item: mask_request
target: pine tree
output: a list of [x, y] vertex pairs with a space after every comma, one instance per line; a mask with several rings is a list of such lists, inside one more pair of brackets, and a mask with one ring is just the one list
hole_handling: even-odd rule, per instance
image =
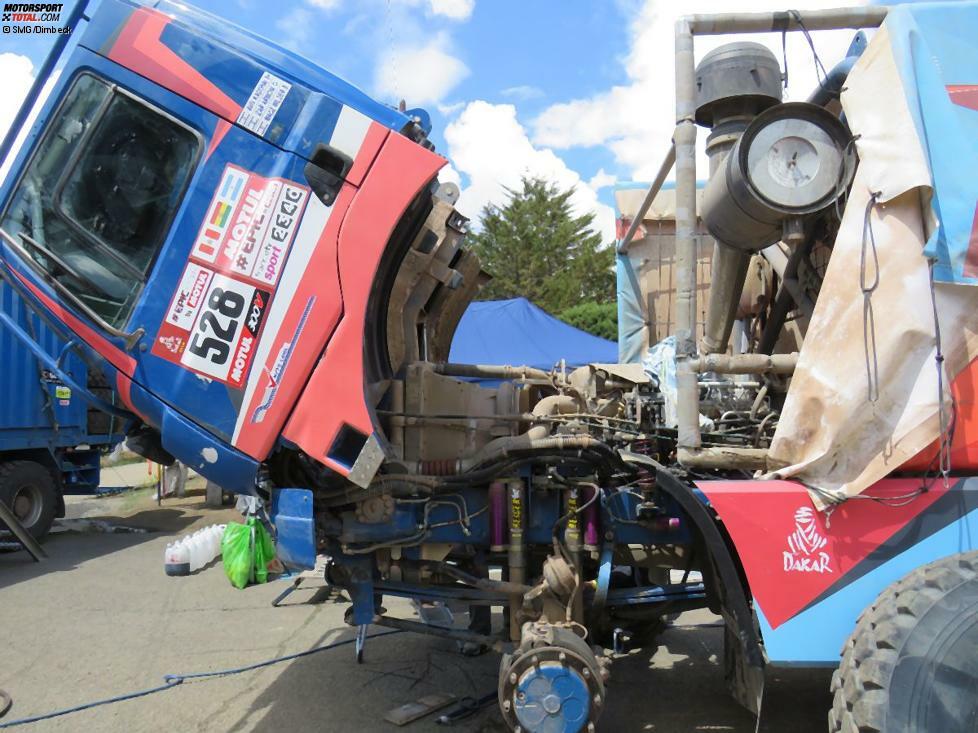
[[488, 205], [482, 211], [481, 231], [472, 236], [470, 244], [480, 257], [483, 267], [494, 278], [479, 294], [483, 300], [525, 297], [553, 315], [585, 302], [610, 302], [614, 300], [615, 280], [613, 269], [613, 247], [601, 247], [601, 236], [592, 230], [594, 213], [574, 217], [570, 201], [574, 188], [562, 191], [554, 184], [538, 178], [523, 178], [521, 190], [507, 189], [508, 199], [504, 206]]

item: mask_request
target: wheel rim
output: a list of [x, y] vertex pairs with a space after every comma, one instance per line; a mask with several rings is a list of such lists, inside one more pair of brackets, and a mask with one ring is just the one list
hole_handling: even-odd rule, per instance
[[19, 521], [26, 527], [30, 527], [37, 523], [42, 511], [43, 500], [40, 488], [33, 484], [26, 484], [19, 487], [14, 494], [11, 509]]

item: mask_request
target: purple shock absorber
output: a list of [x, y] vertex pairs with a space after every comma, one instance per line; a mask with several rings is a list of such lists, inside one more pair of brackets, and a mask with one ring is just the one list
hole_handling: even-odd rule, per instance
[[[600, 498], [591, 503], [584, 509], [583, 516], [583, 529], [584, 545], [591, 547], [599, 545], [599, 521], [600, 513], [599, 504]], [[595, 491], [593, 488], [586, 486], [582, 488], [582, 495], [581, 499], [582, 503], [587, 503], [591, 501]]]
[[495, 549], [501, 549], [506, 544], [507, 505], [506, 500], [506, 488], [504, 483], [500, 481], [494, 481], [489, 488], [490, 537], [490, 545]]

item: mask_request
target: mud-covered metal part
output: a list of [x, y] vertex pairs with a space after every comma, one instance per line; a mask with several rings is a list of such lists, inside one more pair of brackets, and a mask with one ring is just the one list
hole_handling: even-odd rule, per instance
[[692, 366], [696, 371], [729, 374], [761, 374], [765, 373], [780, 374], [790, 374], [794, 372], [799, 358], [798, 352], [789, 354], [743, 354], [734, 356], [719, 354], [712, 354], [700, 357], [692, 361]]
[[[763, 111], [781, 102], [781, 67], [770, 50], [763, 45], [751, 42], [733, 42], [720, 47], [707, 54], [696, 67], [696, 122], [712, 129], [706, 141], [710, 178], [722, 174], [728, 155], [752, 120]], [[750, 254], [719, 239], [715, 242], [711, 271], [710, 289], [702, 348], [707, 353], [726, 352], [750, 262]]]
[[654, 180], [650, 185], [643, 200], [635, 214], [625, 234], [617, 245], [617, 253], [626, 254], [630, 245], [643, 222], [645, 216], [662, 187], [675, 164], [675, 145], [671, 144], [667, 151]]
[[757, 116], [746, 129], [729, 154], [722, 169], [710, 179], [703, 193], [701, 216], [711, 234], [728, 245], [746, 251], [755, 252], [781, 239], [783, 223], [790, 217], [803, 217], [825, 209], [847, 189], [855, 171], [855, 149], [849, 143], [850, 135], [843, 123], [834, 115], [822, 108], [808, 103], [785, 103], [771, 108]]
[[748, 594], [735, 561], [736, 552], [727, 542], [710, 510], [694, 495], [692, 490], [669, 471], [656, 470], [656, 486], [680, 505], [700, 533], [709, 557], [708, 571], [715, 578], [714, 588], [719, 596], [721, 614], [724, 619], [727, 634], [725, 638], [725, 676], [732, 695], [742, 706], [759, 715], [764, 683], [765, 659], [758, 629], [749, 601]]
[[[509, 541], [507, 556], [508, 580], [513, 583], [523, 584], [526, 578], [526, 549], [525, 545], [526, 507], [526, 487], [522, 479], [517, 478], [505, 481], [508, 504]], [[510, 615], [510, 636], [513, 641], [519, 640], [520, 636], [519, 616], [522, 603], [521, 599], [515, 596], [510, 599], [509, 609]]]
[[523, 625], [520, 647], [512, 654], [504, 655], [501, 661], [498, 694], [503, 717], [512, 730], [528, 733], [577, 733], [584, 730], [593, 731], [596, 722], [605, 705], [605, 683], [609, 675], [605, 666], [585, 640], [567, 626], [536, 622]]
[[437, 363], [432, 366], [436, 374], [468, 378], [493, 379], [531, 379], [552, 382], [552, 375], [548, 372], [539, 369], [526, 366], [491, 365], [458, 364], [452, 363]]
[[447, 358], [450, 343], [459, 319], [484, 278], [477, 257], [461, 249], [462, 240], [467, 230], [467, 221], [453, 208], [459, 194], [454, 184], [441, 184], [431, 196], [431, 210], [405, 253], [389, 296], [386, 317], [387, 349], [391, 372], [396, 374], [403, 364], [425, 359], [438, 362]]
[[395, 508], [394, 498], [389, 494], [378, 495], [370, 496], [357, 504], [356, 509], [356, 520], [365, 524], [378, 524], [390, 521], [393, 516]]
[[676, 310], [675, 315], [676, 359], [676, 405], [678, 446], [687, 459], [683, 464], [692, 465], [703, 443], [699, 425], [699, 388], [696, 374], [689, 359], [696, 353], [694, 338], [697, 308], [696, 238], [695, 234], [698, 212], [696, 197], [697, 176], [696, 165], [696, 128], [694, 115], [697, 102], [697, 88], [693, 36], [772, 31], [782, 32], [828, 30], [847, 28], [855, 29], [879, 26], [887, 15], [887, 8], [882, 6], [823, 10], [689, 15], [678, 19], [675, 28], [676, 124], [673, 138], [676, 146]]
[[696, 123], [706, 127], [714, 127], [716, 123], [731, 116], [733, 109], [739, 108], [751, 116], [781, 101], [782, 84], [781, 67], [769, 48], [754, 42], [734, 42], [722, 46], [707, 53], [696, 67]]

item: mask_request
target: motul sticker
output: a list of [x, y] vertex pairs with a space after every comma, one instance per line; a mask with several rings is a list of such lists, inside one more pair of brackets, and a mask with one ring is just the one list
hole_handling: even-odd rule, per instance
[[187, 263], [152, 347], [152, 354], [202, 375], [237, 388], [245, 385], [263, 322], [309, 196], [309, 189], [284, 179], [267, 178], [228, 164], [225, 169], [213, 195]]
[[278, 178], [268, 178], [228, 165], [216, 189], [192, 251], [192, 258], [215, 266], [216, 271], [250, 280], [261, 286], [275, 288], [296, 232], [309, 195], [309, 188]]
[[189, 262], [152, 348], [155, 355], [206, 376], [236, 387], [244, 385], [270, 298], [269, 292]]

